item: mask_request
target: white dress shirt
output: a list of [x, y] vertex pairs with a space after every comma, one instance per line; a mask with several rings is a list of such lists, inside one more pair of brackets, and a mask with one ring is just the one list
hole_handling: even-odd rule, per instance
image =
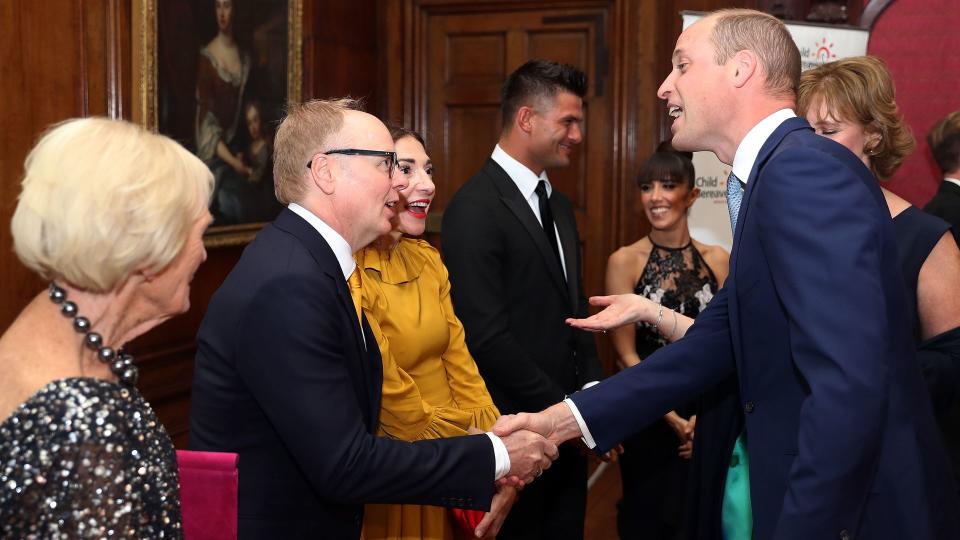
[[[332, 250], [344, 275], [344, 279], [346, 282], [357, 267], [351, 247], [342, 236], [314, 214], [296, 203], [289, 203], [288, 208], [308, 222], [321, 235]], [[509, 454], [502, 440], [491, 432], [486, 433], [492, 443], [495, 460], [495, 481], [507, 475], [511, 466]], [[361, 332], [366, 346], [365, 337]]]
[[[552, 186], [544, 170], [538, 177], [534, 172], [505, 152], [500, 146], [496, 145], [491, 155], [491, 159], [501, 166], [518, 188], [530, 207], [542, 228], [542, 220], [539, 207], [539, 198], [535, 191], [540, 180], [545, 181], [547, 197], [552, 196]], [[563, 273], [565, 278], [567, 277], [567, 270], [565, 266], [563, 247], [555, 224], [553, 234], [556, 238]]]
[[943, 179], [944, 181], [952, 183], [960, 187], [960, 179], [953, 178], [949, 177], [944, 177]]
[[[785, 121], [796, 116], [792, 109], [780, 109], [762, 120], [751, 129], [741, 142], [736, 151], [732, 166], [732, 171], [741, 182], [747, 182], [762, 146], [774, 131]], [[582, 433], [582, 439], [588, 448], [594, 448], [596, 444], [588, 428], [574, 402], [568, 398], [564, 401], [569, 407]]]
[[732, 166], [732, 171], [741, 182], [747, 182], [762, 146], [774, 131], [787, 119], [797, 117], [792, 109], [780, 109], [762, 120], [749, 131], [741, 142], [736, 151]]

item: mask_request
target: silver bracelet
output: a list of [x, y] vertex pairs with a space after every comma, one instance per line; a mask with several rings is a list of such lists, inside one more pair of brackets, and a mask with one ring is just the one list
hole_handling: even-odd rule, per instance
[[678, 324], [678, 320], [676, 311], [673, 311], [673, 319], [674, 323], [671, 331], [668, 337], [667, 338], [668, 341], [672, 341], [674, 335], [677, 329]]
[[658, 302], [658, 309], [659, 307], [657, 319], [653, 326], [659, 333], [660, 331], [659, 326], [662, 320], [663, 314], [663, 304]]

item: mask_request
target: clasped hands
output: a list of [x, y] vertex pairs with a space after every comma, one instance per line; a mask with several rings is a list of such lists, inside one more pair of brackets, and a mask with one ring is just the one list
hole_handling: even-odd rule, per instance
[[499, 418], [493, 428], [493, 432], [503, 440], [510, 454], [511, 468], [507, 480], [512, 484], [521, 486], [532, 481], [548, 468], [559, 454], [557, 446], [567, 440], [580, 436], [580, 430], [568, 406], [564, 403], [559, 403], [538, 413], [521, 413], [514, 415], [504, 415]]

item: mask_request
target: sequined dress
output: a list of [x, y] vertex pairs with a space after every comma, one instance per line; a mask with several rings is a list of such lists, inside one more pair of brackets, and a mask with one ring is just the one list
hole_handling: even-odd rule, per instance
[[[623, 494], [618, 513], [618, 530], [622, 539], [677, 539], [681, 531], [688, 462], [678, 456], [679, 438], [662, 418], [624, 441], [624, 453], [620, 458], [620, 465]], [[690, 243], [680, 248], [668, 248], [654, 244], [634, 291], [681, 314], [694, 318], [704, 309], [718, 289], [718, 282], [713, 272], [694, 245]], [[642, 360], [667, 343], [658, 331], [639, 325], [636, 331], [636, 350]], [[665, 312], [660, 328], [669, 334], [673, 325], [672, 315]], [[695, 412], [695, 407], [689, 404], [676, 410], [685, 419]]]
[[182, 538], [178, 479], [175, 452], [171, 440], [148, 404], [136, 390], [103, 380], [87, 378], [69, 378], [51, 382], [19, 406], [0, 426], [0, 537], [21, 539], [128, 538]]

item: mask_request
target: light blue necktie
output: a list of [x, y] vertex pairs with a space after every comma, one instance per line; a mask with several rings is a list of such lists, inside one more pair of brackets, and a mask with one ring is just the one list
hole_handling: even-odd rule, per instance
[[740, 182], [736, 175], [731, 171], [727, 181], [727, 201], [732, 230], [735, 234], [737, 222], [737, 218], [741, 205], [743, 194], [743, 190]]
[[[721, 520], [722, 536], [724, 540], [751, 540], [753, 536], [753, 520], [750, 493], [748, 456], [746, 446], [746, 435], [743, 431], [736, 440], [725, 482], [722, 506], [722, 516]], [[727, 201], [733, 234], [736, 232], [737, 220], [742, 201], [743, 191], [740, 181], [732, 171], [727, 179]]]

